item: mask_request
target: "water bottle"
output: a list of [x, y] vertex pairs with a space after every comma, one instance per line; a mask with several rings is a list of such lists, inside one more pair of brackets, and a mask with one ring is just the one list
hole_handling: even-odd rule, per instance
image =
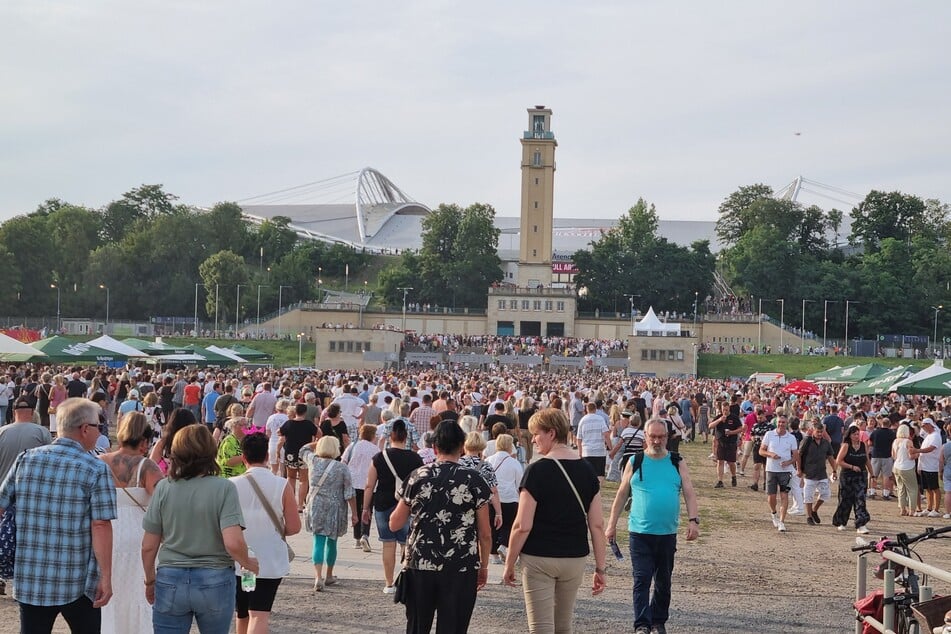
[[[245, 592], [253, 592], [256, 588], [256, 574], [242, 566], [241, 569], [241, 589]], [[254, 552], [249, 547], [248, 552], [248, 558], [254, 558], [255, 556]]]

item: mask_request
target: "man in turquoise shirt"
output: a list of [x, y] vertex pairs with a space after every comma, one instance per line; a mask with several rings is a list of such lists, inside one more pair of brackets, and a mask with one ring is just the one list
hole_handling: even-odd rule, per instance
[[[685, 502], [689, 519], [686, 540], [695, 540], [699, 535], [698, 504], [686, 464], [679, 455], [667, 451], [667, 426], [662, 420], [652, 419], [646, 426], [646, 446], [643, 456], [632, 456], [626, 466], [613, 505], [605, 533], [609, 542], [615, 539], [618, 518], [629, 494], [631, 498], [631, 508], [629, 516], [629, 548], [634, 577], [633, 600], [635, 634], [665, 634], [671, 595], [671, 581], [679, 520], [681, 493]], [[651, 593], [652, 580], [654, 584], [653, 597]], [[635, 474], [635, 462], [638, 466]]]

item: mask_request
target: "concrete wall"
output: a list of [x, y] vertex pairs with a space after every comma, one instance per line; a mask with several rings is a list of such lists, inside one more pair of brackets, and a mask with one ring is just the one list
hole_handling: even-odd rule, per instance
[[782, 330], [777, 326], [769, 322], [717, 322], [709, 321], [698, 324], [698, 334], [701, 343], [710, 345], [714, 351], [718, 351], [721, 345], [730, 353], [734, 344], [738, 352], [744, 346], [756, 348], [758, 342], [765, 346], [771, 346], [774, 353], [779, 353], [783, 345], [787, 345], [793, 349], [800, 349], [804, 345], [808, 347], [822, 344], [813, 340], [804, 340], [788, 331]]
[[695, 375], [696, 369], [695, 358], [698, 339], [694, 337], [656, 337], [630, 336], [627, 338], [629, 355], [629, 371], [633, 373], [643, 373], [655, 375], [660, 378], [665, 378], [674, 375]]
[[369, 343], [369, 351], [399, 353], [403, 335], [398, 332], [383, 330], [349, 328], [347, 329], [314, 329], [313, 343], [305, 342], [302, 362], [305, 366], [315, 363], [316, 367], [358, 369], [378, 369], [383, 367], [383, 362], [363, 361], [363, 353]]

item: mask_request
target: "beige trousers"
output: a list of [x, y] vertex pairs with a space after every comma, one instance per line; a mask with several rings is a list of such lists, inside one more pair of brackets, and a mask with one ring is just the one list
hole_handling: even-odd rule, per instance
[[918, 508], [919, 502], [919, 496], [917, 478], [915, 469], [907, 470], [894, 470], [893, 474], [895, 478], [897, 487], [897, 495], [901, 509], [907, 509], [913, 512]]
[[569, 558], [541, 557], [523, 554], [519, 555], [522, 566], [522, 582], [530, 634], [572, 633], [574, 607], [578, 590], [583, 580], [587, 557]]

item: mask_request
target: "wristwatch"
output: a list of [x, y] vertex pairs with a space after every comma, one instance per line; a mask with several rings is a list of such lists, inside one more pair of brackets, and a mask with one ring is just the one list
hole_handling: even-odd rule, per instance
[[688, 519], [688, 522], [692, 522], [698, 525], [699, 526], [700, 525], [700, 521], [699, 517], [692, 517]]

